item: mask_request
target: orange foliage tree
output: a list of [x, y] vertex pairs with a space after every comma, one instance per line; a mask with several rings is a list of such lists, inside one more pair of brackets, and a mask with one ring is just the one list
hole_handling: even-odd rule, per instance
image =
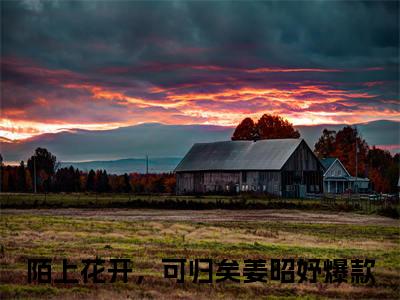
[[250, 140], [254, 139], [255, 135], [255, 125], [254, 121], [250, 118], [246, 118], [241, 121], [241, 122], [236, 128], [231, 139], [234, 140]]
[[[361, 138], [358, 134], [357, 129], [350, 126], [346, 126], [341, 130], [337, 132], [333, 131], [324, 130], [322, 135], [316, 144], [314, 152], [321, 158], [332, 157], [337, 157], [343, 164], [352, 176], [367, 177], [371, 180], [374, 190], [378, 192], [395, 192], [399, 173], [398, 155], [393, 157], [389, 152], [374, 147], [370, 149], [366, 141]], [[357, 173], [356, 170], [356, 150], [357, 152]]]
[[256, 123], [250, 118], [246, 118], [237, 126], [231, 139], [234, 140], [247, 140], [270, 139], [298, 138], [300, 138], [300, 133], [294, 129], [292, 123], [286, 120], [279, 116], [267, 114], [264, 114]]

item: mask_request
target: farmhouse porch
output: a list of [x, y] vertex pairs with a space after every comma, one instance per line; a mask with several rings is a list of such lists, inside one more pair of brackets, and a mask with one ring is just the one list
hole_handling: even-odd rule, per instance
[[327, 193], [333, 193], [337, 194], [339, 193], [343, 193], [349, 190], [356, 191], [360, 192], [367, 191], [369, 186], [369, 179], [365, 178], [346, 177], [340, 178], [336, 177], [334, 178], [324, 178], [324, 192]]

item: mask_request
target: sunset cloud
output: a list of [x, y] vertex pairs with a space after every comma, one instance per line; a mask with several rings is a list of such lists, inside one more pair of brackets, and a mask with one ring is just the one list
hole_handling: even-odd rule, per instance
[[295, 124], [327, 124], [364, 122], [381, 119], [400, 120], [398, 73], [398, 33], [398, 2], [290, 2], [277, 5], [273, 2], [207, 2], [118, 2], [90, 1], [32, 2], [2, 1], [2, 24], [3, 28], [1, 70], [1, 105], [0, 136], [9, 139], [23, 139], [41, 134], [77, 129], [99, 130], [149, 122], [159, 122], [169, 124], [198, 124], [235, 125], [246, 116], [257, 118], [264, 113], [280, 114]]

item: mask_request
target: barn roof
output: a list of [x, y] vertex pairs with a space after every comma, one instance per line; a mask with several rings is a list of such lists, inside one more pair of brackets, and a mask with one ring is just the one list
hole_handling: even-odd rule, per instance
[[222, 170], [280, 170], [292, 154], [303, 140], [301, 139], [271, 139], [273, 140], [246, 141], [228, 141], [209, 143], [195, 143], [190, 150], [176, 168], [174, 172], [191, 171]]

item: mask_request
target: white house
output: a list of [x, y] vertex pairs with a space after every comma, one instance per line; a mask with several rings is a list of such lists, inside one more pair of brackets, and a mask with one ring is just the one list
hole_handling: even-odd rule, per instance
[[331, 157], [320, 160], [324, 168], [323, 181], [323, 185], [324, 193], [334, 193], [336, 194], [345, 192], [349, 190], [356, 192], [369, 192], [369, 179], [365, 178], [355, 177], [351, 176], [339, 159]]

